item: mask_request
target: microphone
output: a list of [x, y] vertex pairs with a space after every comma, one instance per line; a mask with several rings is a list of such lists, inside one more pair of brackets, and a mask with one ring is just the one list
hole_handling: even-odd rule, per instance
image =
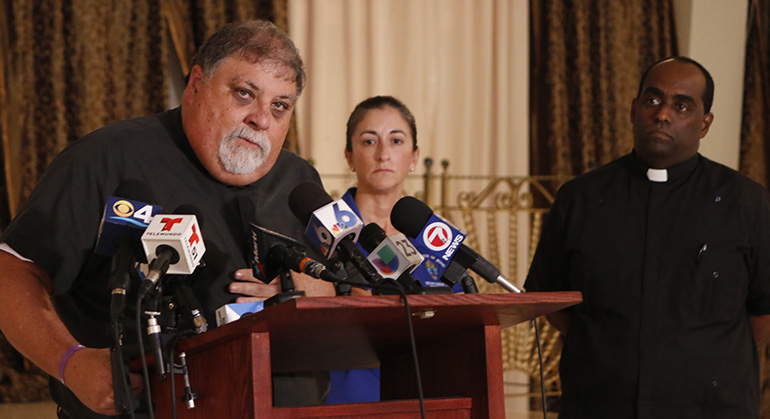
[[181, 206], [172, 214], [159, 214], [154, 217], [141, 238], [145, 253], [148, 260], [154, 256], [147, 275], [140, 288], [139, 295], [142, 296], [149, 292], [165, 274], [191, 274], [199, 264], [206, 249], [201, 234], [196, 214], [179, 214], [179, 212], [197, 212], [194, 208]]
[[251, 262], [254, 276], [267, 284], [280, 273], [282, 269], [290, 269], [299, 273], [305, 273], [315, 278], [333, 282], [341, 280], [322, 263], [307, 257], [304, 251], [304, 246], [294, 239], [263, 227], [250, 223], [251, 231], [253, 255]]
[[344, 200], [333, 201], [323, 188], [316, 183], [308, 181], [301, 183], [294, 188], [289, 196], [289, 207], [296, 217], [307, 226], [306, 233], [307, 238], [329, 259], [343, 239], [348, 238], [353, 242], [357, 241], [359, 234], [364, 224]]
[[154, 197], [147, 186], [143, 181], [135, 179], [129, 179], [121, 182], [112, 195], [108, 197], [100, 224], [95, 253], [106, 256], [112, 256], [127, 247], [141, 263], [147, 261], [141, 246], [140, 239], [154, 215], [162, 211], [162, 207], [147, 203], [155, 201]]
[[175, 282], [174, 295], [180, 307], [188, 313], [193, 324], [196, 334], [200, 334], [208, 330], [208, 322], [202, 314], [200, 304], [189, 285], [188, 286], [187, 278], [181, 277], [177, 277]]
[[159, 375], [162, 376], [166, 374], [166, 367], [164, 359], [160, 334], [161, 334], [162, 330], [157, 318], [162, 314], [156, 311], [147, 311], [144, 313], [148, 316], [147, 323], [146, 332], [149, 339], [152, 350], [156, 363]]
[[439, 279], [447, 285], [452, 286], [460, 280], [460, 273], [451, 269], [447, 272], [457, 248], [465, 238], [465, 234], [442, 218], [434, 214], [432, 210], [425, 204], [413, 197], [403, 197], [395, 204], [391, 214], [391, 221], [394, 227], [412, 239], [412, 242], [425, 259], [424, 268], [414, 272], [415, 278], [426, 284], [436, 283]]
[[423, 261], [423, 257], [419, 252], [401, 232], [391, 236], [387, 236], [384, 230], [375, 223], [370, 223], [363, 228], [359, 236], [359, 243], [369, 254], [367, 258], [372, 265], [376, 267], [381, 276], [397, 280], [405, 289], [410, 290], [420, 288], [416, 281], [411, 274], [414, 270]]
[[131, 276], [137, 261], [147, 262], [141, 244], [141, 237], [153, 216], [161, 211], [161, 207], [147, 203], [155, 201], [153, 194], [144, 182], [136, 179], [128, 179], [121, 182], [112, 195], [108, 197], [100, 224], [94, 253], [112, 257], [111, 271], [108, 284], [111, 290], [110, 312], [112, 343], [110, 350], [111, 364], [113, 373], [114, 405], [118, 413], [133, 412], [136, 401], [132, 399], [122, 346], [123, 330], [121, 319], [126, 303], [126, 294], [131, 282]]
[[99, 230], [95, 252], [105, 256], [112, 256], [112, 263], [109, 281], [112, 297], [110, 309], [112, 319], [118, 319], [125, 308], [126, 293], [131, 281], [130, 271], [134, 268], [136, 261], [146, 262], [146, 258], [141, 246], [141, 237], [153, 216], [161, 211], [161, 207], [146, 203], [154, 201], [154, 197], [145, 183], [136, 179], [129, 179], [121, 182], [115, 191], [114, 195], [108, 197]]
[[438, 274], [443, 280], [447, 280], [454, 284], [461, 278], [462, 271], [470, 269], [490, 283], [497, 283], [509, 292], [520, 293], [521, 291], [507, 280], [496, 267], [470, 248], [462, 243], [465, 237], [463, 233], [444, 219], [435, 215], [431, 209], [424, 203], [413, 197], [407, 196], [400, 199], [395, 205], [391, 213], [391, 222], [395, 228], [414, 239], [416, 247], [439, 268]]
[[443, 284], [439, 286], [426, 286], [414, 278], [414, 274], [424, 259], [408, 238], [401, 233], [387, 236], [384, 230], [375, 223], [370, 223], [363, 228], [359, 237], [359, 243], [369, 254], [368, 259], [378, 270], [383, 277], [394, 279], [410, 294], [436, 294], [451, 293], [452, 289]]
[[355, 243], [364, 224], [343, 200], [334, 201], [322, 187], [316, 183], [310, 181], [301, 183], [294, 188], [289, 196], [289, 206], [292, 212], [301, 222], [307, 225], [306, 236], [327, 258], [332, 258], [336, 253], [343, 262], [350, 262], [363, 276], [371, 284], [379, 284], [383, 278], [366, 258]]

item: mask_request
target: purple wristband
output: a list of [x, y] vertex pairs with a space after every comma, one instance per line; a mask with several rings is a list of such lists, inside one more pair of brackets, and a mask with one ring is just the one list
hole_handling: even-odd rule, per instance
[[60, 380], [62, 384], [66, 385], [64, 377], [65, 370], [67, 363], [73, 354], [79, 350], [85, 348], [83, 345], [77, 344], [69, 347], [65, 352], [60, 361], [58, 369], [59, 380]]

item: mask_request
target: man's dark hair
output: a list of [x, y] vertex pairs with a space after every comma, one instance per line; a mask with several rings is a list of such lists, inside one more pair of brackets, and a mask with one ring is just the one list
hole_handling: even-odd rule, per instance
[[639, 85], [637, 96], [638, 99], [642, 93], [642, 88], [648, 73], [654, 67], [663, 62], [671, 60], [694, 65], [701, 71], [705, 78], [706, 84], [702, 99], [704, 107], [704, 113], [709, 113], [712, 107], [714, 92], [714, 82], [712, 77], [708, 71], [698, 62], [688, 57], [682, 56], [675, 56], [662, 59], [656, 62], [647, 68], [642, 75]]
[[413, 142], [413, 151], [417, 149], [417, 132], [415, 118], [405, 104], [391, 96], [375, 96], [364, 100], [357, 105], [352, 112], [347, 122], [346, 141], [345, 151], [352, 152], [352, 139], [355, 129], [358, 124], [365, 116], [369, 110], [376, 109], [383, 109], [388, 106], [396, 109], [407, 123], [410, 129]]
[[294, 78], [298, 97], [301, 93], [305, 84], [305, 73], [302, 60], [298, 50], [288, 36], [271, 22], [263, 20], [251, 20], [253, 21], [236, 22], [228, 24], [219, 29], [202, 44], [193, 58], [192, 65], [200, 65], [205, 77], [210, 77], [214, 69], [226, 58], [232, 55], [257, 63], [272, 63], [286, 66], [294, 72]]

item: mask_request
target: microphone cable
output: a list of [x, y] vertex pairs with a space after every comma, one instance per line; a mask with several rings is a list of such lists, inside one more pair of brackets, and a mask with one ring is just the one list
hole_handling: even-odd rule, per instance
[[410, 345], [410, 350], [414, 365], [419, 404], [420, 406], [421, 418], [425, 419], [426, 417], [422, 384], [416, 346], [416, 341], [413, 328], [412, 315], [408, 301], [407, 295], [402, 287], [398, 286], [379, 284], [364, 283], [342, 280], [328, 282], [339, 283], [345, 285], [349, 285], [361, 288], [381, 289], [391, 291], [396, 291], [404, 302], [404, 306], [406, 311]]
[[[111, 347], [111, 362], [115, 363], [112, 368], [114, 376], [117, 373], [119, 377], [113, 377], [113, 380], [120, 380], [119, 386], [113, 385], [113, 391], [121, 391], [124, 393], [121, 397], [125, 398], [126, 406], [123, 406], [128, 412], [129, 419], [135, 419], [135, 414], [132, 397], [130, 382], [126, 381], [127, 376], [123, 351], [123, 347], [120, 343], [123, 330], [119, 319], [111, 319], [113, 338], [113, 347]], [[113, 396], [117, 401], [117, 395]], [[118, 412], [122, 414], [126, 412]]]
[[[540, 383], [541, 400], [543, 415], [543, 419], [547, 419], [546, 390], [544, 380], [544, 362], [538, 318], [537, 317], [531, 320], [535, 330], [535, 337], [538, 354]], [[523, 288], [515, 293], [509, 289], [505, 287], [503, 287], [511, 293], [518, 294], [526, 292]], [[518, 290], [515, 286], [511, 287]]]
[[[197, 334], [194, 330], [185, 330], [177, 333], [172, 337], [169, 343], [170, 351], [170, 381], [172, 418], [177, 419], [178, 414], [177, 411], [177, 404], [175, 390], [175, 377], [176, 373], [175, 370], [176, 366], [174, 362], [176, 354], [176, 346], [179, 341], [180, 340], [189, 336], [193, 336]], [[179, 368], [180, 370], [187, 367], [185, 366]]]
[[[131, 385], [126, 380], [126, 375], [125, 361], [123, 355], [123, 346], [119, 344], [122, 334], [122, 328], [118, 319], [111, 320], [113, 331], [113, 336], [114, 346], [110, 349], [111, 353], [111, 361], [116, 364], [112, 368], [113, 375], [117, 374], [119, 377], [113, 377], [113, 380], [119, 380], [122, 382], [118, 385], [113, 385], [113, 391], [123, 391], [124, 393], [121, 397], [125, 398], [126, 402], [126, 406], [122, 406], [128, 411], [128, 418], [135, 419], [136, 415], [134, 411], [134, 405], [131, 392]], [[122, 414], [126, 412], [119, 412]], [[113, 396], [117, 398], [114, 394]]]
[[[137, 298], [136, 309], [136, 316], [137, 336], [141, 362], [142, 366], [143, 376], [148, 406], [149, 419], [154, 419], [154, 411], [151, 392], [148, 367], [144, 348], [142, 332], [143, 329], [141, 321], [142, 306], [142, 302], [145, 296], [140, 294]], [[162, 358], [161, 360], [156, 360], [156, 362], [163, 362]]]
[[[110, 330], [112, 337], [111, 354], [111, 363], [113, 378], [113, 393], [116, 410], [122, 415], [127, 413], [130, 419], [136, 419], [135, 410], [131, 388], [128, 368], [125, 361], [123, 339], [125, 330], [122, 321], [125, 307], [126, 289], [131, 280], [130, 268], [135, 262], [133, 255], [125, 266], [115, 266], [113, 256], [113, 270], [126, 274], [120, 284], [111, 284], [112, 291], [110, 305]], [[117, 404], [121, 404], [120, 409]]]
[[[541, 401], [543, 414], [543, 419], [547, 419], [546, 390], [544, 380], [544, 364], [541, 340], [539, 324], [536, 316], [532, 321], [535, 331], [536, 344], [538, 352], [541, 397]], [[510, 293], [518, 294], [526, 292], [523, 288], [519, 289], [510, 283], [508, 287], [504, 286], [502, 287]]]
[[546, 391], [545, 387], [544, 378], [544, 365], [540, 334], [539, 325], [537, 318], [532, 320], [534, 326], [536, 338], [537, 350], [538, 348], [540, 382], [541, 392], [541, 399], [543, 415], [543, 419], [547, 419]]
[[[167, 347], [169, 365], [172, 418], [176, 419], [178, 415], [177, 408], [177, 401], [175, 391], [175, 378], [177, 371], [177, 366], [174, 361], [176, 357], [176, 347], [178, 342], [182, 339], [200, 334], [206, 332], [206, 327], [201, 328], [199, 323], [197, 323], [194, 314], [191, 314], [190, 320], [192, 328], [188, 328], [179, 330], [170, 337]], [[175, 300], [174, 309], [180, 316], [179, 311], [190, 313], [188, 305], [192, 304], [194, 308], [198, 309], [199, 305], [195, 296], [190, 289], [185, 279], [179, 275], [172, 275], [167, 281], [167, 287], [174, 285], [174, 290]], [[201, 269], [196, 269], [189, 279], [191, 283], [198, 279]], [[186, 363], [178, 367], [183, 375], [187, 374], [187, 368]], [[193, 400], [198, 396], [194, 394], [187, 394], [188, 387], [185, 387], [185, 396], [189, 396]], [[189, 295], [177, 294], [177, 291], [183, 289], [190, 293]], [[201, 267], [206, 265], [201, 259]], [[186, 298], [186, 301], [181, 301], [180, 297]], [[205, 318], [203, 320], [205, 326]]]

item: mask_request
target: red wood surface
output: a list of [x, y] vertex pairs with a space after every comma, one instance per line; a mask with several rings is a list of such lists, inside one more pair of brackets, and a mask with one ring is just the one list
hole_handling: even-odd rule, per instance
[[[362, 417], [417, 418], [419, 414], [414, 367], [411, 355], [406, 313], [403, 302], [398, 296], [299, 298], [282, 303], [182, 342], [177, 349], [186, 352], [192, 388], [201, 395], [194, 409], [178, 408], [180, 418], [217, 417], [240, 418]], [[580, 292], [560, 292], [556, 293], [413, 295], [408, 296], [428, 417], [455, 418], [504, 418], [502, 367], [501, 329], [581, 302]], [[270, 380], [271, 371], [305, 371], [382, 366], [382, 402], [288, 408], [273, 408]], [[159, 417], [169, 417], [169, 402], [156, 399], [169, 393], [167, 384], [163, 391], [153, 387]]]

